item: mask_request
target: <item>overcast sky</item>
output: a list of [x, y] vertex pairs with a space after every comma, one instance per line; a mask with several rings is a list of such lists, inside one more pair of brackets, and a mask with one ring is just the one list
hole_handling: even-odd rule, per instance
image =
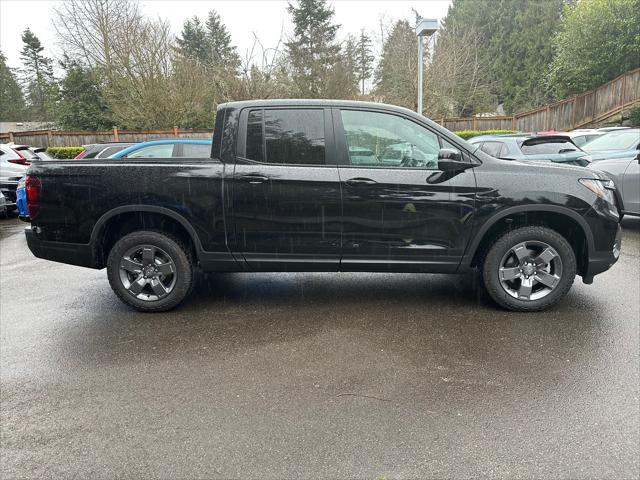
[[[234, 43], [243, 57], [253, 43], [253, 32], [257, 35], [265, 47], [275, 46], [283, 29], [286, 34], [292, 31], [289, 15], [286, 11], [287, 1], [271, 0], [254, 1], [230, 0], [204, 1], [144, 0], [140, 3], [145, 14], [150, 17], [159, 17], [170, 21], [174, 33], [178, 34], [185, 19], [194, 15], [204, 17], [209, 9], [214, 9], [218, 11], [230, 32]], [[21, 32], [29, 26], [45, 47], [45, 55], [60, 58], [60, 50], [52, 23], [54, 7], [62, 2], [51, 0], [0, 0], [0, 47], [11, 67], [20, 67]], [[412, 7], [426, 18], [444, 18], [451, 0], [419, 0], [409, 1], [401, 0], [371, 1], [338, 0], [331, 2], [335, 9], [335, 22], [341, 25], [339, 34], [342, 39], [348, 33], [357, 33], [364, 28], [377, 35], [380, 17], [393, 19], [406, 18], [413, 22]]]

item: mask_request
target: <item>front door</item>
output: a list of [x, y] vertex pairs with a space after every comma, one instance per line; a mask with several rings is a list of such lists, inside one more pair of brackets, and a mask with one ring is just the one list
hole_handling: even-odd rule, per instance
[[343, 192], [343, 254], [340, 269], [355, 271], [412, 271], [451, 272], [457, 269], [469, 238], [474, 206], [475, 177], [472, 168], [455, 175], [447, 174], [437, 169], [438, 152], [441, 147], [456, 148], [431, 130], [407, 117], [386, 112], [351, 109], [335, 109], [333, 115], [336, 128], [336, 143], [340, 159], [339, 171]]
[[270, 271], [275, 270], [304, 271], [314, 270], [329, 271], [338, 269], [341, 251], [341, 223], [340, 184], [335, 158], [330, 109], [316, 108], [288, 108], [245, 109], [241, 114], [238, 150], [232, 184], [233, 226], [230, 241], [233, 252], [240, 252], [250, 270]]

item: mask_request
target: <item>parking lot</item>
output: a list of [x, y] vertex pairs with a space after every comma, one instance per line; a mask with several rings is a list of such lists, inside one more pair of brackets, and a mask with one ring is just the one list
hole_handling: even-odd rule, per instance
[[471, 277], [386, 274], [230, 274], [202, 276], [192, 297], [173, 313], [140, 314], [126, 308], [109, 289], [105, 272], [36, 260], [27, 249], [21, 221], [0, 220], [1, 294], [1, 477], [278, 478], [556, 477], [637, 478], [640, 473], [638, 457], [639, 427], [640, 219], [627, 219], [621, 261], [588, 287], [579, 280], [559, 307], [538, 314], [516, 314], [501, 310], [478, 294]]

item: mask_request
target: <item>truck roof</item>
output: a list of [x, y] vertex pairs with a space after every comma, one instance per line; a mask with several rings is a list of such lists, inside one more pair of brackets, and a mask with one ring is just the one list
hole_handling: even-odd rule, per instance
[[269, 107], [280, 106], [303, 107], [307, 106], [314, 107], [344, 107], [381, 109], [400, 112], [416, 116], [420, 116], [415, 112], [406, 108], [388, 104], [375, 102], [323, 99], [267, 99], [265, 100], [249, 100], [228, 102], [219, 105], [218, 109], [227, 108]]

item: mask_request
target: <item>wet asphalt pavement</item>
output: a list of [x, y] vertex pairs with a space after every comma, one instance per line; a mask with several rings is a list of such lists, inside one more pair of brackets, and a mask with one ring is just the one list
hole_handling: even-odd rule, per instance
[[567, 298], [550, 312], [516, 315], [501, 310], [477, 294], [471, 278], [459, 276], [363, 274], [229, 274], [201, 277], [192, 298], [172, 313], [138, 314], [120, 303], [107, 285], [106, 273], [34, 259], [27, 249], [20, 221], [0, 220], [0, 378], [1, 460], [0, 477], [103, 478], [344, 478], [489, 477], [638, 478], [640, 471], [639, 325], [640, 311], [640, 219], [627, 219], [621, 261], [589, 287], [577, 279]]

